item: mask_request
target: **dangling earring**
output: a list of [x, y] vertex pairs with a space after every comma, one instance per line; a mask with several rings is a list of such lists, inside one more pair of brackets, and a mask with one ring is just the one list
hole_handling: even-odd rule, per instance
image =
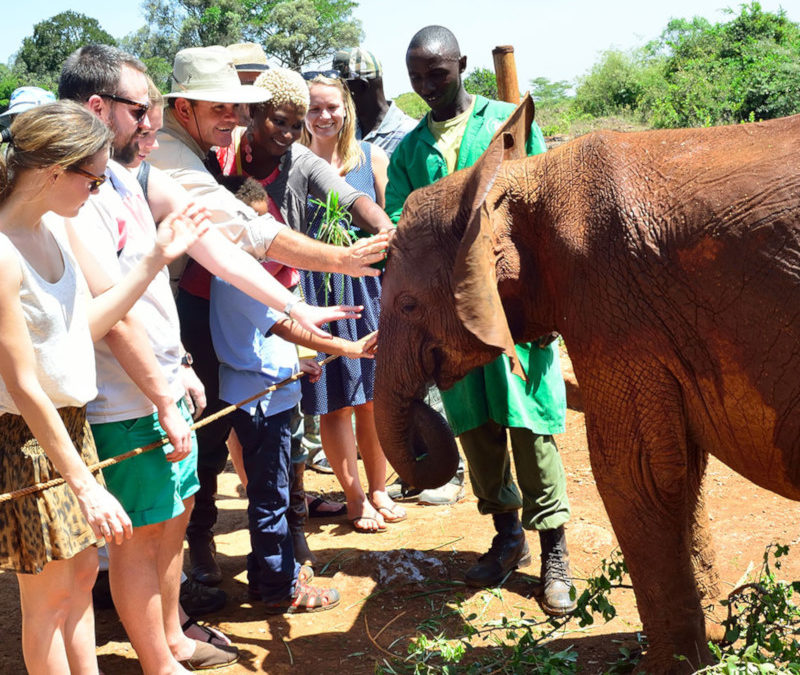
[[249, 128], [245, 131], [244, 138], [243, 148], [245, 156], [245, 159], [248, 164], [252, 164], [253, 159], [251, 143], [251, 131]]

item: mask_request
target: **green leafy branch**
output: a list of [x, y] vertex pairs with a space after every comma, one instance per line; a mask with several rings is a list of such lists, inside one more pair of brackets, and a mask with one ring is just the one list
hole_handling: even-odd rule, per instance
[[722, 605], [727, 607], [727, 616], [723, 624], [726, 632], [722, 643], [708, 645], [720, 663], [700, 671], [704, 673], [725, 674], [744, 672], [751, 673], [800, 673], [800, 610], [793, 600], [793, 596], [800, 592], [800, 582], [786, 582], [778, 579], [770, 564], [770, 552], [775, 570], [781, 569], [782, 560], [789, 552], [789, 546], [772, 543], [765, 548], [758, 580], [740, 586], [732, 591]]
[[[523, 672], [569, 674], [578, 673], [577, 653], [572, 645], [554, 654], [544, 643], [575, 620], [581, 628], [591, 626], [599, 617], [608, 622], [617, 615], [616, 609], [610, 600], [611, 593], [620, 588], [632, 588], [627, 581], [627, 568], [620, 552], [614, 550], [610, 559], [601, 561], [599, 573], [585, 580], [585, 588], [577, 599], [577, 608], [571, 616], [541, 620], [526, 616], [524, 611], [515, 617], [503, 616], [492, 621], [484, 618], [491, 602], [504, 599], [502, 588], [489, 589], [482, 594], [482, 609], [468, 613], [464, 606], [465, 598], [459, 593], [452, 602], [445, 600], [438, 612], [431, 598], [424, 622], [417, 626], [418, 635], [410, 640], [405, 658], [398, 655], [390, 662], [385, 659], [377, 665], [376, 672], [397, 675], [401, 673], [425, 674], [434, 673], [509, 674]], [[777, 579], [774, 570], [779, 570], [790, 547], [772, 543], [765, 550], [758, 579], [735, 589], [722, 604], [728, 608], [725, 639], [721, 644], [708, 643], [718, 663], [698, 672], [716, 675], [789, 673], [800, 675], [800, 611], [794, 601], [795, 594], [800, 593], [800, 582], [787, 582]], [[637, 632], [635, 647], [620, 646], [617, 661], [606, 663], [605, 674], [628, 673], [635, 667], [647, 645], [646, 635]], [[454, 617], [461, 619], [460, 628], [454, 636], [442, 624]], [[437, 589], [429, 594], [444, 592], [448, 589]]]
[[[331, 190], [324, 201], [311, 198], [310, 203], [316, 207], [314, 215], [315, 219], [321, 214], [321, 222], [316, 235], [317, 240], [336, 246], [350, 246], [358, 239], [350, 228], [352, 221], [352, 217], [348, 209], [340, 203], [339, 195], [335, 190]], [[331, 291], [331, 272], [323, 272], [324, 304], [328, 306], [328, 298]], [[343, 301], [344, 291], [343, 287], [339, 303]]]
[[[586, 588], [577, 599], [578, 608], [572, 616], [540, 619], [526, 616], [524, 611], [515, 617], [503, 616], [499, 619], [487, 620], [484, 615], [495, 600], [503, 600], [502, 588], [487, 589], [481, 596], [483, 604], [479, 612], [466, 612], [463, 595], [456, 596], [454, 607], [446, 601], [438, 614], [431, 599], [427, 619], [417, 627], [419, 634], [410, 640], [405, 658], [397, 657], [393, 664], [385, 660], [375, 672], [392, 674], [405, 673], [489, 673], [493, 675], [532, 672], [554, 674], [577, 673], [577, 653], [572, 646], [554, 653], [545, 646], [546, 642], [577, 618], [581, 627], [594, 623], [594, 615], [599, 614], [606, 622], [617, 614], [607, 596], [616, 588], [631, 588], [625, 582], [626, 568], [620, 552], [615, 550], [610, 561], [602, 560], [600, 574], [586, 580]], [[457, 615], [461, 620], [461, 629], [457, 635], [448, 637], [442, 626], [443, 621]], [[486, 653], [478, 653], [480, 647]]]

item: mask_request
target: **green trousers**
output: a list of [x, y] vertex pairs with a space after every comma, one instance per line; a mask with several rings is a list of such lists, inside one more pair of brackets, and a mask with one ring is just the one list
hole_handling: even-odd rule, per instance
[[[545, 530], [558, 528], [569, 520], [570, 511], [566, 488], [566, 478], [559, 452], [552, 436], [535, 434], [527, 428], [506, 428], [491, 420], [485, 424], [461, 434], [458, 438], [466, 458], [473, 491], [478, 500], [478, 509], [481, 514], [495, 514], [522, 509], [522, 526], [526, 529]], [[519, 489], [512, 479], [509, 454], [507, 446], [509, 434]]]

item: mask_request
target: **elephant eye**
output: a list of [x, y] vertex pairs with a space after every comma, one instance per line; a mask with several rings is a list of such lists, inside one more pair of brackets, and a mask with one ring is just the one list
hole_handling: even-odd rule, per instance
[[401, 312], [407, 315], [411, 315], [417, 310], [418, 306], [417, 299], [412, 296], [405, 294], [398, 298], [397, 304]]

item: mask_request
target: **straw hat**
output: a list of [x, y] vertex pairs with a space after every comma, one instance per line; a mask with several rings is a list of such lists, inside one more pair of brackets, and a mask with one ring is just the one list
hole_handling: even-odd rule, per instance
[[176, 54], [171, 78], [172, 82], [172, 91], [163, 98], [181, 98], [222, 103], [260, 103], [269, 100], [271, 95], [268, 91], [250, 86], [241, 84], [232, 60], [230, 52], [223, 46], [204, 47], [183, 49]]
[[267, 57], [262, 47], [256, 43], [248, 42], [231, 44], [226, 48], [230, 53], [236, 70], [240, 72], [264, 72], [270, 68], [267, 62]]

